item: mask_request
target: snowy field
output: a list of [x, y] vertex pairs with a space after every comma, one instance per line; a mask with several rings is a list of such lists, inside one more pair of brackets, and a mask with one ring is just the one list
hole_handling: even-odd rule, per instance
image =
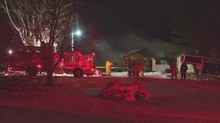
[[[196, 80], [190, 77], [186, 80], [171, 80], [167, 74], [159, 73], [144, 73], [145, 77], [135, 78], [128, 78], [126, 72], [124, 73], [111, 73], [112, 77], [102, 76], [104, 77], [92, 77], [74, 78], [69, 75], [62, 75], [54, 74], [54, 84], [51, 88], [45, 86], [46, 77], [41, 75], [36, 77], [20, 76], [8, 76], [0, 77], [0, 123], [220, 123], [220, 80]], [[100, 94], [103, 88], [105, 88], [109, 82], [118, 82], [129, 83], [138, 82], [143, 83], [151, 94], [150, 98], [145, 101], [139, 101], [133, 102], [118, 100], [113, 100], [100, 98]]]
[[[169, 78], [170, 74], [165, 74], [161, 72], [145, 72], [144, 75], [144, 77], [157, 78]], [[112, 71], [111, 76], [116, 77], [127, 77], [127, 72], [113, 72]]]
[[[167, 74], [160, 72], [145, 72], [144, 75], [144, 77], [157, 78], [170, 78], [171, 73], [170, 75], [170, 73], [165, 73]], [[111, 75], [111, 77], [128, 77], [127, 72], [112, 72]], [[73, 76], [70, 74], [54, 74], [54, 76]], [[105, 73], [103, 73], [104, 75], [105, 77]], [[45, 75], [44, 73], [43, 75]]]
[[[142, 77], [151, 78], [155, 78], [170, 79], [171, 77], [171, 73], [157, 72], [146, 72], [142, 75], [145, 75]], [[22, 71], [16, 71], [16, 72], [11, 74], [2, 72], [1, 74], [0, 72], [0, 76], [12, 76], [10, 75], [14, 76], [25, 75], [27, 74]], [[128, 77], [128, 76], [127, 72], [112, 72], [111, 75], [111, 77]], [[198, 79], [197, 80], [199, 79], [197, 78], [192, 74], [194, 73], [187, 73], [187, 79], [194, 80]], [[53, 74], [53, 76], [60, 76], [73, 77], [73, 75], [72, 74], [68, 74], [65, 73], [61, 74]], [[212, 78], [202, 77], [204, 78], [199, 78], [201, 81], [201, 79], [204, 80], [214, 80], [216, 79]], [[43, 72], [43, 73], [36, 75], [39, 76], [46, 76], [46, 73]], [[104, 78], [106, 74], [104, 73], [102, 73], [102, 75]], [[176, 75], [179, 77], [177, 78], [180, 78], [180, 74]], [[99, 77], [101, 76], [97, 76], [95, 75], [92, 77]], [[219, 75], [217, 78], [220, 79]], [[85, 74], [84, 77], [87, 77]]]

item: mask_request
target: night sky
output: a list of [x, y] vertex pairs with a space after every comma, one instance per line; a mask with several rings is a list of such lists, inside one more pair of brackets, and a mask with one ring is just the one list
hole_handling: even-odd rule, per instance
[[[203, 19], [205, 24], [209, 26], [207, 20], [211, 19], [216, 21], [213, 27], [216, 28], [216, 25], [219, 25], [217, 21], [220, 17], [217, 13], [220, 9], [219, 8], [220, 2], [213, 0], [212, 1], [206, 0], [139, 0], [94, 0], [90, 1], [89, 0], [87, 7], [80, 12], [79, 17], [79, 23], [81, 22], [82, 29], [85, 31], [84, 39], [79, 41], [78, 44], [77, 49], [82, 50], [92, 50], [97, 52], [97, 58], [100, 64], [104, 64], [105, 60], [109, 60], [120, 63], [121, 60], [120, 57], [130, 51], [136, 49], [142, 48], [146, 48], [157, 55], [163, 57], [164, 53], [165, 43], [170, 41], [172, 35], [171, 32], [171, 27], [174, 22], [174, 18], [179, 15], [186, 15], [193, 20], [195, 15], [196, 16]], [[213, 15], [209, 16], [211, 12]], [[87, 43], [89, 47], [86, 47]], [[200, 21], [198, 19], [198, 24]]]
[[[77, 14], [80, 29], [83, 31], [83, 35], [77, 39], [75, 45], [75, 49], [81, 51], [86, 52], [96, 52], [97, 56], [97, 65], [104, 65], [106, 60], [110, 60], [119, 63], [121, 62], [121, 56], [132, 50], [142, 48], [146, 48], [152, 52], [159, 56], [164, 56], [164, 50], [166, 42], [170, 42], [171, 34], [171, 27], [174, 22], [175, 17], [182, 14], [186, 15], [191, 16], [197, 15], [202, 17], [205, 21], [210, 19], [216, 21], [207, 23], [206, 24], [212, 23], [213, 28], [217, 28], [220, 26], [216, 26], [220, 22], [220, 18], [218, 13], [220, 9], [220, 2], [217, 0], [86, 0], [85, 5], [81, 8], [78, 9]], [[215, 29], [215, 35], [218, 35], [219, 30]], [[207, 38], [214, 37], [212, 36], [208, 36]], [[210, 15], [211, 12], [214, 15]], [[209, 17], [205, 16], [209, 15]]]

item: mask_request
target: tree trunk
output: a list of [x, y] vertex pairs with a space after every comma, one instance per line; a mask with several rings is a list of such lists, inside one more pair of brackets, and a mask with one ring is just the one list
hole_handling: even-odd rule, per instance
[[[48, 67], [47, 74], [47, 80], [46, 85], [49, 86], [53, 86], [53, 75], [52, 77], [53, 73], [52, 67]], [[53, 65], [48, 65], [51, 66]]]
[[52, 52], [54, 51], [50, 50], [48, 54], [47, 70], [47, 80], [46, 85], [49, 86], [53, 86], [53, 75], [52, 77], [53, 73], [53, 53]]

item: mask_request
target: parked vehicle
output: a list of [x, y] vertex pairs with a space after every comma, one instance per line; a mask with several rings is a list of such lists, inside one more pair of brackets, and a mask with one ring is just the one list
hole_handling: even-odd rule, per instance
[[30, 75], [35, 75], [40, 71], [42, 71], [44, 65], [46, 65], [46, 61], [45, 60], [46, 58], [45, 51], [41, 50], [43, 49], [39, 47], [27, 46], [25, 46], [25, 47], [17, 49], [14, 49], [12, 53], [12, 51], [10, 52], [10, 56], [8, 64], [8, 72], [19, 71], [24, 71]]
[[[40, 47], [26, 46], [22, 48], [15, 50], [10, 55], [10, 59], [8, 65], [8, 71], [24, 71], [30, 75], [37, 75], [38, 72], [46, 72], [47, 59], [47, 55], [46, 51], [42, 48]], [[55, 70], [55, 74], [56, 72], [63, 73], [71, 73], [76, 77], [81, 77], [84, 75], [93, 75], [97, 74], [96, 66], [94, 61], [95, 55], [94, 53], [90, 54], [85, 54], [85, 55], [78, 51], [66, 51], [61, 59], [58, 64]], [[54, 53], [54, 64], [58, 60], [60, 56], [56, 53]]]
[[198, 72], [199, 75], [204, 74], [206, 74], [218, 76], [220, 75], [220, 59], [209, 57], [194, 55], [182, 54], [181, 56], [181, 60], [182, 64], [184, 62], [187, 64], [192, 64], [195, 72]]
[[82, 77], [84, 75], [96, 75], [100, 73], [97, 73], [96, 66], [94, 61], [95, 55], [94, 53], [89, 54], [85, 54], [85, 55], [78, 51], [66, 51], [64, 54], [64, 56], [61, 61], [58, 65], [56, 71], [60, 73], [71, 73], [75, 76], [73, 77]]

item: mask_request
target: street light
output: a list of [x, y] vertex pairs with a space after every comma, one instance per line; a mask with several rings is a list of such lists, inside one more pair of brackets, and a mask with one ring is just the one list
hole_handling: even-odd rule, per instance
[[11, 56], [13, 52], [11, 49], [9, 51], [8, 49], [8, 54]]
[[75, 35], [78, 36], [79, 36], [83, 33], [79, 30], [74, 31], [76, 32], [73, 31], [71, 35], [72, 40], [71, 41], [71, 51], [74, 51], [74, 39]]

